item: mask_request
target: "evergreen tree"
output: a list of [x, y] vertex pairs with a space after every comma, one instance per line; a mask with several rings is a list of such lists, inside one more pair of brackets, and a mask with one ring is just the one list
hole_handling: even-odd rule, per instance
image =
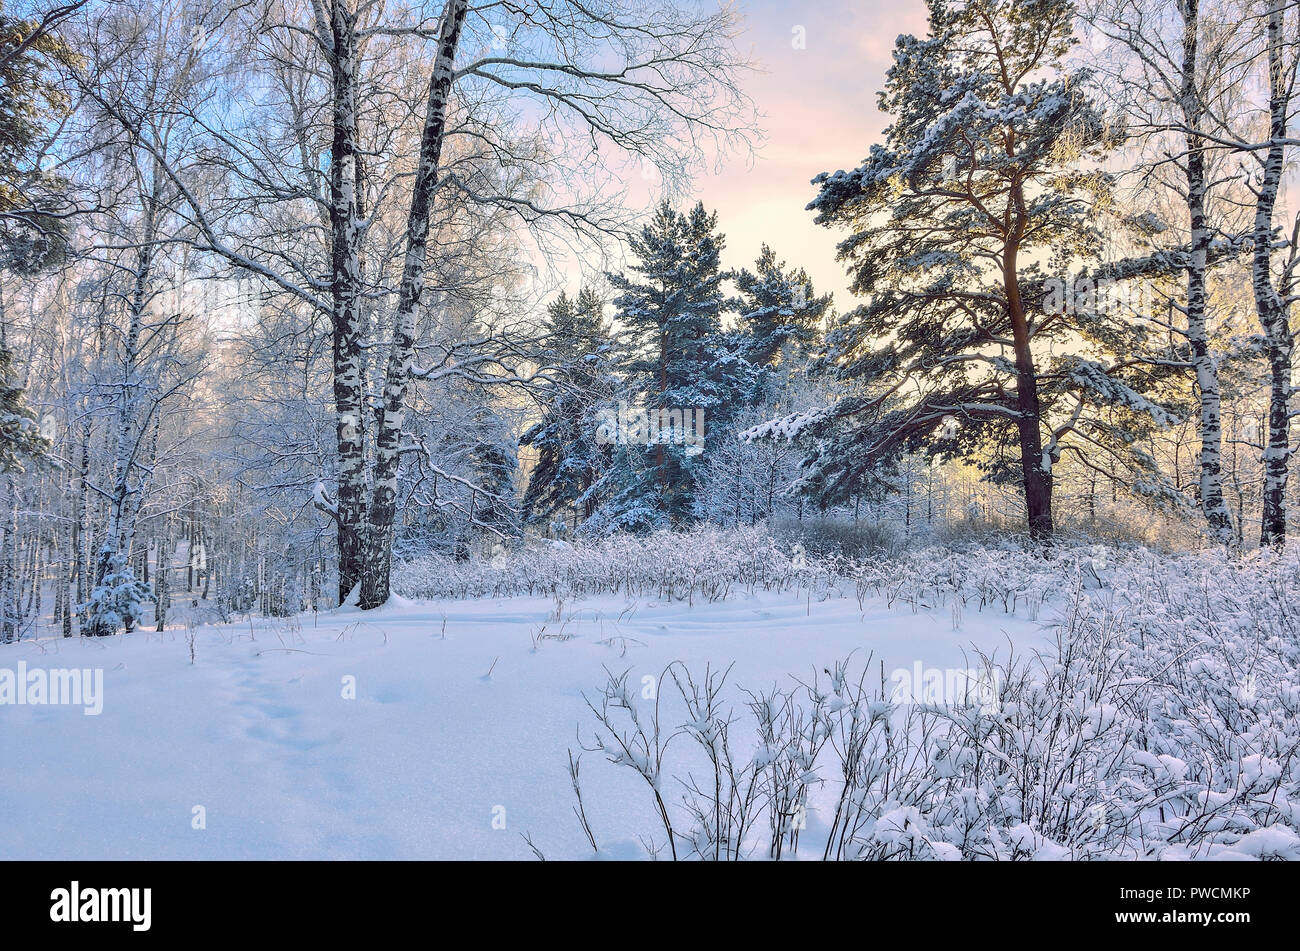
[[[50, 133], [48, 127], [69, 111], [67, 98], [49, 76], [50, 63], [73, 58], [66, 44], [37, 22], [5, 14], [0, 3], [0, 270], [29, 274], [57, 262], [64, 248], [67, 181], [42, 169], [41, 160]], [[22, 389], [12, 385], [12, 353], [7, 349], [5, 303], [0, 295], [0, 471], [22, 471], [21, 458], [40, 455], [46, 447], [29, 412], [22, 404]]]
[[1100, 243], [1097, 214], [1111, 188], [1110, 177], [1092, 166], [1112, 144], [1105, 125], [1082, 91], [1085, 75], [1066, 71], [1063, 61], [1073, 42], [1074, 7], [1068, 0], [929, 0], [930, 35], [899, 37], [879, 107], [895, 119], [861, 167], [814, 178], [821, 190], [810, 206], [821, 224], [849, 229], [839, 255], [849, 263], [853, 291], [867, 299], [831, 333], [824, 367], [843, 381], [865, 384], [867, 392], [848, 395], [827, 411], [768, 428], [817, 436], [809, 482], [825, 499], [841, 499], [910, 452], [919, 450], [979, 460], [992, 478], [1021, 483], [1030, 533], [1041, 540], [1053, 534], [1053, 467], [1067, 449], [1085, 466], [1104, 460], [1123, 468], [1132, 487], [1155, 494], [1168, 492], [1150, 456], [1135, 450], [1142, 427], [1167, 423], [1171, 414], [1141, 394], [1159, 366], [1138, 356], [1142, 329], [1111, 309], [1054, 305], [1053, 293]]
[[41, 455], [49, 445], [42, 436], [32, 414], [22, 401], [22, 389], [11, 385], [12, 357], [8, 350], [0, 346], [0, 472], [23, 472], [23, 459]]
[[739, 294], [734, 304], [739, 316], [737, 329], [748, 338], [744, 353], [747, 360], [757, 366], [769, 367], [775, 365], [793, 347], [807, 351], [816, 340], [832, 300], [831, 295], [817, 296], [810, 279], [802, 268], [788, 271], [784, 262], [778, 262], [772, 249], [764, 243], [753, 272], [743, 268], [733, 276]]
[[592, 288], [584, 288], [574, 301], [563, 293], [549, 306], [545, 330], [550, 345], [540, 359], [559, 370], [560, 377], [542, 396], [543, 418], [525, 432], [520, 442], [537, 450], [537, 459], [531, 471], [522, 505], [525, 521], [536, 524], [552, 517], [562, 509], [571, 509], [574, 529], [593, 512], [596, 502], [592, 491], [610, 458], [609, 446], [596, 443], [599, 411], [610, 406], [617, 387], [611, 363], [612, 340], [600, 297]]
[[124, 553], [105, 550], [101, 555], [107, 566], [100, 581], [93, 589], [89, 602], [82, 606], [88, 619], [87, 636], [109, 636], [124, 627], [127, 632], [133, 631], [143, 616], [142, 603], [153, 598], [150, 587], [137, 579]]
[[[752, 382], [752, 375], [735, 339], [722, 333], [721, 315], [726, 304], [720, 258], [725, 239], [717, 231], [717, 217], [699, 203], [686, 215], [663, 203], [630, 244], [636, 260], [628, 273], [610, 275], [611, 284], [621, 292], [615, 301], [618, 322], [626, 340], [622, 362], [633, 419], [630, 426], [618, 421], [613, 464], [602, 485], [610, 493], [596, 520], [597, 530], [645, 530], [690, 520], [694, 507], [696, 461], [741, 402], [739, 396]], [[702, 434], [695, 422], [703, 420]]]
[[76, 57], [63, 40], [36, 21], [7, 15], [0, 3], [0, 267], [18, 272], [37, 271], [58, 261], [65, 249], [68, 208], [66, 179], [41, 167], [53, 125], [70, 111], [68, 97], [50, 75], [51, 64], [74, 61]]
[[798, 481], [799, 449], [786, 444], [745, 439], [745, 430], [774, 415], [810, 408], [809, 360], [821, 340], [822, 329], [833, 297], [817, 295], [805, 270], [788, 268], [765, 243], [752, 272], [745, 268], [731, 275], [738, 293], [729, 303], [737, 315], [736, 327], [723, 335], [728, 351], [742, 356], [745, 366], [731, 377], [743, 406], [728, 414], [728, 428], [715, 434], [715, 440], [697, 468], [696, 516], [724, 525], [744, 524], [772, 518], [799, 503], [792, 490]]

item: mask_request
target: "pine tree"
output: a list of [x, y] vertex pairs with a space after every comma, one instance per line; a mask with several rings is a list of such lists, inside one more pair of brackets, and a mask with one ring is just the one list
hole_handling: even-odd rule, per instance
[[[59, 85], [49, 78], [50, 63], [69, 60], [73, 55], [64, 42], [34, 21], [6, 15], [0, 4], [0, 270], [29, 274], [56, 263], [64, 250], [67, 181], [41, 168], [48, 137], [47, 123], [68, 114], [68, 98]], [[40, 455], [47, 447], [22, 400], [22, 389], [12, 385], [12, 353], [6, 348], [4, 301], [0, 295], [0, 471], [22, 471], [22, 459]]]
[[591, 515], [596, 503], [592, 490], [609, 463], [609, 446], [596, 443], [599, 411], [610, 406], [617, 387], [611, 363], [612, 343], [608, 324], [603, 315], [603, 302], [593, 289], [585, 287], [573, 301], [564, 293], [549, 306], [545, 329], [549, 346], [539, 358], [556, 369], [561, 377], [542, 395], [543, 419], [525, 431], [520, 444], [534, 447], [538, 455], [530, 474], [522, 505], [525, 521], [535, 524], [546, 521], [562, 509], [571, 508], [574, 528]]
[[[690, 521], [694, 509], [695, 461], [741, 402], [739, 395], [750, 382], [749, 366], [721, 330], [721, 316], [726, 303], [720, 259], [725, 239], [717, 231], [717, 217], [699, 203], [686, 215], [663, 203], [630, 244], [636, 260], [628, 273], [610, 275], [611, 284], [621, 293], [615, 300], [620, 331], [627, 338], [622, 363], [627, 382], [627, 396], [638, 421], [629, 427], [619, 423], [613, 464], [601, 487], [610, 494], [596, 522], [598, 530], [642, 530]], [[639, 426], [642, 409], [649, 425]], [[702, 434], [696, 422], [704, 422]]]
[[698, 489], [694, 512], [699, 518], [725, 525], [751, 523], [772, 518], [799, 501], [792, 499], [801, 451], [792, 445], [745, 439], [744, 431], [774, 415], [808, 408], [811, 389], [807, 372], [811, 356], [821, 342], [822, 329], [833, 298], [829, 294], [818, 297], [806, 272], [778, 261], [770, 246], [763, 244], [753, 272], [745, 268], [730, 275], [738, 292], [728, 305], [737, 315], [735, 328], [722, 334], [725, 351], [740, 356], [745, 362], [729, 364], [731, 387], [737, 395], [735, 407], [697, 467]]
[[1141, 394], [1157, 363], [1112, 358], [1135, 350], [1141, 332], [1122, 316], [1103, 308], [1052, 305], [1053, 293], [1101, 241], [1096, 217], [1111, 188], [1109, 176], [1089, 165], [1112, 144], [1104, 123], [1082, 91], [1085, 75], [1066, 71], [1063, 61], [1073, 42], [1074, 7], [1066, 0], [974, 0], [964, 3], [930, 0], [930, 36], [900, 36], [879, 106], [895, 119], [863, 164], [852, 171], [818, 175], [819, 194], [810, 205], [821, 224], [850, 230], [839, 254], [850, 266], [853, 292], [867, 298], [832, 331], [824, 367], [845, 383], [864, 384], [869, 392], [851, 394], [825, 412], [770, 427], [770, 431], [819, 436], [809, 480], [825, 501], [842, 499], [910, 451], [977, 458], [992, 478], [1021, 483], [1030, 533], [1041, 540], [1053, 535], [1053, 467], [1067, 449], [1086, 467], [1098, 458], [1120, 461], [1133, 488], [1158, 495], [1167, 491], [1149, 456], [1136, 449], [1140, 427], [1168, 423], [1172, 414]]
[[12, 374], [12, 356], [8, 350], [0, 346], [0, 472], [22, 472], [24, 460], [40, 456], [48, 447], [48, 443], [41, 435], [32, 413], [24, 404], [22, 398], [23, 390], [11, 384]]
[[0, 3], [0, 267], [17, 272], [36, 272], [57, 262], [64, 255], [68, 219], [67, 180], [41, 166], [48, 144], [50, 124], [69, 114], [69, 99], [61, 85], [50, 76], [52, 64], [72, 62], [76, 57], [65, 42], [39, 22], [5, 14]]
[[810, 278], [802, 268], [787, 270], [785, 263], [777, 260], [771, 248], [764, 243], [753, 272], [743, 268], [733, 276], [739, 293], [734, 305], [739, 315], [738, 328], [748, 339], [744, 353], [747, 360], [757, 366], [769, 367], [777, 363], [790, 347], [807, 350], [816, 340], [832, 301], [832, 295], [816, 296]]

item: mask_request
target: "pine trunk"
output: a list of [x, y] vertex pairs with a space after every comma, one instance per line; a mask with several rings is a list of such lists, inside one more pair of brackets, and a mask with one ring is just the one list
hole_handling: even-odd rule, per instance
[[1037, 541], [1048, 541], [1054, 533], [1052, 507], [1053, 485], [1052, 461], [1044, 451], [1041, 430], [1042, 415], [1037, 385], [1038, 379], [1031, 348], [1031, 333], [1018, 282], [1017, 260], [1020, 242], [1023, 238], [1026, 216], [1022, 187], [1018, 184], [1012, 187], [1011, 198], [1016, 210], [1015, 224], [1004, 245], [1003, 262], [1003, 280], [1011, 326], [1015, 357], [1017, 422], [1027, 522], [1031, 538]]

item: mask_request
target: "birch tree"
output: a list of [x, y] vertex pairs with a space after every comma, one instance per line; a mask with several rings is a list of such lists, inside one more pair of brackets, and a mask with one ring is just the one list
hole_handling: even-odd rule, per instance
[[[248, 55], [271, 55], [284, 81], [275, 120], [288, 120], [292, 134], [275, 143], [215, 124], [205, 111], [191, 106], [187, 116], [207, 133], [247, 203], [286, 204], [312, 208], [328, 222], [325, 256], [296, 256], [289, 241], [249, 238], [247, 209], [204, 201], [184, 164], [161, 155], [158, 142], [140, 123], [104, 104], [157, 157], [184, 197], [199, 238], [195, 244], [330, 318], [337, 466], [335, 491], [318, 496], [337, 526], [340, 599], [358, 588], [361, 605], [374, 608], [388, 599], [396, 483], [410, 385], [423, 374], [413, 355], [412, 320], [424, 305], [424, 271], [438, 250], [429, 246], [429, 216], [436, 202], [503, 209], [529, 237], [564, 232], [596, 241], [620, 227], [616, 207], [570, 183], [611, 177], [606, 152], [632, 163], [644, 159], [678, 180], [714, 148], [746, 144], [749, 108], [734, 79], [743, 62], [734, 51], [735, 15], [728, 9], [695, 11], [667, 3], [608, 0], [596, 2], [473, 4], [466, 0], [388, 10], [375, 4], [320, 0], [302, 4], [272, 0], [258, 7], [252, 23], [260, 40]], [[433, 48], [422, 61], [428, 78], [418, 102], [401, 102], [371, 79], [398, 45]], [[399, 198], [405, 206], [397, 280], [390, 283], [373, 268], [379, 205]], [[419, 116], [416, 161], [377, 179], [374, 168], [401, 136], [374, 140], [391, 129], [375, 113]], [[552, 181], [547, 193], [515, 190], [519, 175], [484, 175], [484, 165], [445, 167], [451, 140], [467, 152], [476, 142], [499, 170], [526, 169]], [[376, 328], [388, 354], [376, 406], [367, 390], [368, 332]], [[310, 142], [323, 131], [330, 145], [323, 163], [310, 161]], [[490, 375], [491, 362], [479, 356], [466, 375]], [[311, 87], [318, 72], [329, 78], [322, 97]], [[326, 187], [319, 184], [321, 165], [328, 169]], [[304, 235], [314, 226], [297, 214]]]
[[[174, 9], [136, 11], [110, 7], [88, 18], [78, 40], [85, 56], [74, 73], [86, 98], [80, 142], [88, 158], [88, 176], [95, 179], [100, 209], [90, 220], [84, 257], [92, 267], [101, 325], [107, 332], [95, 400], [108, 417], [111, 449], [105, 483], [88, 482], [106, 506], [106, 521], [89, 584], [92, 604], [109, 606], [102, 617], [133, 621], [137, 614], [111, 608], [122, 599], [106, 592], [104, 579], [112, 573], [115, 589], [136, 596], [132, 556], [140, 514], [155, 474], [160, 418], [168, 402], [184, 395], [199, 374], [198, 366], [178, 351], [179, 331], [186, 318], [180, 301], [169, 299], [176, 267], [170, 250], [183, 246], [188, 225], [176, 214], [181, 198], [166, 164], [185, 147], [185, 125], [177, 119], [178, 106], [192, 84], [203, 81], [205, 66], [201, 48], [193, 42], [192, 21]], [[145, 131], [150, 147], [141, 147], [142, 136], [127, 134], [113, 118], [128, 115], [135, 127]], [[93, 610], [89, 620], [92, 634], [112, 634], [117, 622], [101, 623]]]
[[1296, 80], [1300, 63], [1300, 7], [1285, 0], [1267, 0], [1263, 16], [1265, 40], [1263, 56], [1266, 70], [1267, 138], [1248, 153], [1259, 164], [1250, 186], [1255, 195], [1252, 270], [1252, 290], [1269, 366], [1270, 390], [1267, 445], [1264, 452], [1264, 481], [1260, 544], [1279, 547], [1285, 544], [1287, 528], [1286, 488], [1290, 463], [1294, 450], [1291, 440], [1292, 367], [1294, 340], [1290, 322], [1290, 307], [1294, 300], [1295, 278], [1300, 240], [1300, 211], [1288, 242], [1283, 242], [1282, 249], [1290, 253], [1280, 278], [1273, 274], [1277, 247], [1275, 218], [1287, 151], [1300, 143], [1287, 133], [1300, 101]]
[[1228, 222], [1212, 208], [1216, 184], [1222, 189], [1223, 150], [1213, 147], [1201, 134], [1217, 126], [1233, 85], [1242, 79], [1241, 43], [1219, 9], [1205, 16], [1202, 0], [1101, 0], [1086, 4], [1081, 12], [1093, 33], [1110, 41], [1119, 52], [1097, 62], [1098, 90], [1107, 97], [1132, 138], [1136, 163], [1127, 172], [1138, 199], [1152, 187], [1181, 195], [1186, 214], [1186, 228], [1163, 226], [1161, 237], [1171, 232], [1183, 239], [1167, 252], [1176, 252], [1186, 278], [1183, 301], [1168, 301], [1185, 322], [1169, 328], [1187, 340], [1185, 352], [1170, 357], [1183, 360], [1192, 372], [1199, 409], [1199, 503], [1211, 540], [1228, 546], [1235, 537], [1222, 486], [1222, 418], [1218, 358], [1212, 351], [1207, 293], [1212, 247], [1216, 233], [1223, 239]]

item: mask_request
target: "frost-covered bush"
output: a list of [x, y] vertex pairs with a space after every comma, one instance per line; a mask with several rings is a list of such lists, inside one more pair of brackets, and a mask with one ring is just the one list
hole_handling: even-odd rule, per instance
[[850, 559], [882, 554], [896, 555], [902, 550], [902, 540], [898, 530], [892, 523], [830, 518], [811, 518], [799, 519], [784, 518], [772, 522], [772, 534], [783, 547], [792, 548], [796, 544], [802, 544], [807, 552], [820, 557], [839, 556]]
[[1086, 586], [1099, 587], [1118, 562], [1138, 556], [1144, 549], [1108, 549], [1089, 544], [1063, 542], [1046, 551], [1006, 538], [996, 546], [936, 546], [908, 549], [865, 543], [875, 529], [863, 522], [856, 547], [829, 543], [827, 534], [814, 528], [810, 536], [774, 533], [763, 526], [725, 528], [704, 524], [685, 530], [576, 539], [572, 542], [532, 538], [514, 544], [498, 543], [481, 556], [461, 559], [428, 553], [397, 564], [392, 583], [397, 594], [414, 598], [457, 598], [556, 595], [579, 597], [610, 594], [686, 601], [713, 601], [746, 591], [794, 591], [809, 599], [881, 596], [891, 608], [902, 604], [914, 610], [950, 608], [956, 618], [967, 606], [979, 611], [993, 609], [1037, 619], [1045, 602], [1059, 597], [1072, 578], [1079, 577]]
[[[981, 658], [998, 695], [955, 704], [902, 704], [873, 677], [871, 658], [757, 694], [725, 690], [725, 675], [673, 665], [660, 680], [678, 687], [647, 705], [616, 675], [590, 703], [597, 726], [588, 750], [641, 774], [654, 804], [638, 832], [647, 849], [662, 857], [779, 858], [801, 848], [830, 859], [993, 859], [1208, 858], [1300, 859], [1300, 556], [1264, 554], [1236, 562], [1212, 553], [1170, 557], [1138, 549], [1120, 552], [1088, 546], [1048, 553], [937, 549], [848, 567], [855, 585], [903, 603], [948, 599], [995, 610], [1041, 610], [1053, 636], [1051, 649], [1000, 663]], [[586, 828], [596, 848], [606, 830]]]
[[782, 551], [763, 527], [724, 529], [702, 524], [685, 532], [661, 531], [642, 536], [619, 535], [569, 542], [535, 539], [508, 548], [500, 543], [485, 557], [461, 561], [429, 554], [394, 567], [393, 590], [406, 597], [445, 598], [555, 594], [577, 597], [616, 592], [688, 601], [721, 599], [739, 590], [784, 588], [818, 573], [827, 578], [829, 568], [792, 550]]
[[[676, 685], [648, 708], [618, 675], [591, 701], [598, 728], [587, 749], [640, 774], [652, 806], [642, 842], [661, 857], [785, 857], [800, 849], [828, 858], [929, 859], [1300, 857], [1300, 553], [1262, 553], [1236, 560], [1220, 552], [1172, 553], [1063, 540], [1043, 550], [1002, 538], [996, 545], [935, 546], [897, 551], [869, 550], [854, 557], [774, 537], [765, 527], [688, 530], [557, 543], [538, 540], [468, 561], [426, 558], [405, 563], [396, 571], [395, 590], [413, 597], [553, 595], [568, 599], [610, 593], [686, 601], [719, 599], [759, 589], [813, 598], [876, 598], [897, 610], [951, 611], [955, 627], [974, 612], [1009, 613], [1040, 621], [1052, 635], [1052, 649], [1003, 662], [982, 661], [999, 691], [995, 704], [919, 705], [900, 703], [874, 678], [870, 659], [759, 693], [737, 693], [720, 672], [671, 667], [660, 681]], [[612, 830], [585, 828], [594, 846]]]

